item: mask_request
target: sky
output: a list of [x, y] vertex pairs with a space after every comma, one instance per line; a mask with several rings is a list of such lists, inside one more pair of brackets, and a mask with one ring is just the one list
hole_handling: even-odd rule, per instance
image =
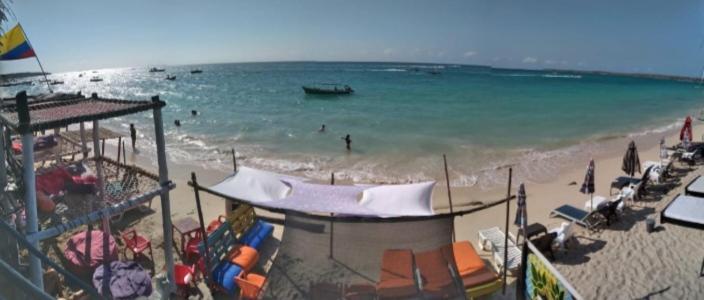
[[[422, 62], [485, 65], [500, 67], [534, 69], [551, 68], [700, 76], [704, 62], [704, 1], [696, 0], [663, 1], [659, 0], [512, 0], [455, 0], [439, 1], [397, 0], [354, 0], [244, 1], [222, 0], [196, 1], [174, 0], [132, 0], [110, 1], [82, 0], [53, 1], [45, 0], [12, 0], [11, 5], [48, 73], [104, 68], [234, 62], [277, 61], [375, 61]], [[0, 62], [0, 72], [39, 71], [34, 60]], [[12, 18], [5, 29], [17, 22]]]

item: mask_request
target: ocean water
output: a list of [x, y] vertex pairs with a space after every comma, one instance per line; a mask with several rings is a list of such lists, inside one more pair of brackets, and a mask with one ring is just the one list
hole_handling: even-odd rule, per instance
[[[164, 111], [164, 116], [168, 153], [173, 162], [229, 171], [232, 165], [229, 150], [235, 147], [239, 163], [266, 169], [324, 179], [334, 172], [338, 178], [346, 178], [361, 182], [403, 182], [443, 178], [442, 155], [447, 153], [454, 185], [489, 187], [504, 180], [502, 166], [516, 165], [521, 177], [528, 180], [545, 177], [577, 152], [598, 151], [599, 142], [615, 137], [661, 131], [674, 127], [679, 119], [700, 109], [704, 91], [698, 84], [616, 76], [580, 75], [563, 72], [504, 70], [470, 66], [390, 63], [331, 63], [298, 62], [294, 63], [256, 63], [191, 66], [166, 66], [166, 73], [148, 73], [148, 68], [112, 69], [54, 74], [50, 78], [64, 80], [66, 84], [54, 86], [57, 91], [92, 93], [97, 92], [102, 97], [146, 100], [157, 94], [168, 103]], [[145, 156], [153, 149], [153, 121], [148, 113], [110, 120], [105, 125], [126, 132], [129, 123], [135, 123], [141, 134], [140, 142]], [[305, 95], [300, 86], [320, 82], [348, 83], [355, 91], [354, 95], [325, 97]], [[352, 151], [348, 152], [340, 137], [351, 134]], [[30, 94], [45, 92], [45, 86], [37, 85], [27, 88]], [[13, 95], [21, 86], [2, 90], [4, 96]], [[102, 83], [91, 83], [88, 78], [97, 75], [105, 79]], [[177, 75], [176, 81], [164, 81], [166, 74]], [[203, 69], [203, 74], [189, 74], [193, 68]], [[320, 124], [326, 124], [327, 132], [319, 133]], [[192, 109], [200, 111], [196, 118], [189, 115]], [[181, 120], [182, 127], [173, 126], [174, 119]]]

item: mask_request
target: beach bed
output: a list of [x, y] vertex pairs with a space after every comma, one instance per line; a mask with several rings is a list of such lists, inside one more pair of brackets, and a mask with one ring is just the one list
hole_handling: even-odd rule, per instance
[[[498, 227], [494, 227], [478, 231], [479, 237], [479, 248], [485, 250], [491, 250], [493, 254], [494, 260], [498, 269], [503, 271], [504, 261], [505, 235]], [[508, 261], [506, 264], [508, 270], [513, 272], [517, 270], [520, 265], [522, 252], [515, 244], [516, 238], [509, 232], [508, 245]]]
[[702, 176], [698, 176], [688, 184], [685, 188], [685, 195], [697, 197], [704, 198], [704, 179]]
[[661, 213], [661, 223], [671, 223], [679, 225], [704, 229], [704, 204], [704, 198], [678, 194], [667, 206]]
[[599, 223], [591, 221], [593, 215], [596, 211], [589, 212], [570, 205], [563, 205], [550, 212], [550, 217], [554, 217], [558, 216], [574, 222], [589, 229], [591, 229]]

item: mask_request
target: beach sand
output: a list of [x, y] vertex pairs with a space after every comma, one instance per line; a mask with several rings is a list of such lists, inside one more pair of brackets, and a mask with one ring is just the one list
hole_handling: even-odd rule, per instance
[[[575, 240], [566, 252], [557, 252], [554, 264], [585, 299], [625, 299], [646, 297], [650, 295], [652, 299], [694, 299], [704, 295], [704, 283], [698, 273], [704, 257], [704, 231], [669, 224], [661, 225], [658, 233], [646, 234], [644, 219], [652, 215], [659, 222], [659, 213], [675, 195], [682, 192], [687, 182], [704, 171], [674, 163], [681, 177], [679, 183], [666, 193], [661, 192], [662, 187], [655, 186], [647, 199], [629, 206], [616, 224], [594, 233], [578, 226]], [[564, 169], [549, 182], [526, 182], [528, 215], [528, 223], [539, 222], [549, 229], [557, 227], [566, 220], [549, 217], [549, 212], [560, 205], [569, 204], [582, 208], [590, 196], [578, 192], [588, 162], [584, 160]], [[506, 219], [506, 205], [502, 204], [481, 211], [456, 218], [455, 225], [457, 240], [468, 240], [476, 245], [478, 230], [495, 226], [504, 227]], [[621, 160], [630, 136], [608, 142], [619, 147], [593, 154], [596, 161], [596, 195], [609, 196], [608, 186], [613, 179], [622, 175]], [[171, 193], [171, 216], [174, 221], [185, 216], [198, 220], [193, 191], [187, 184], [192, 169], [170, 164], [170, 177], [178, 185]], [[114, 231], [133, 226], [156, 242], [163, 240], [161, 220], [160, 201], [156, 198], [151, 213], [141, 214], [136, 211], [115, 226]], [[506, 187], [480, 191], [475, 188], [452, 188], [455, 210], [471, 208], [470, 202], [479, 201], [486, 203], [505, 198]], [[645, 144], [639, 150], [641, 163], [647, 160], [657, 161], [659, 151], [657, 140], [667, 133], [667, 146], [678, 143], [676, 132], [670, 132], [633, 137], [638, 145]], [[201, 192], [202, 205], [206, 224], [225, 212], [225, 201]], [[276, 246], [283, 235], [283, 227], [276, 225], [274, 238], [265, 244], [268, 259], [263, 267], [253, 270], [260, 273], [268, 269], [276, 255]], [[444, 180], [439, 179], [433, 197], [437, 211], [447, 211], [447, 191], [444, 187]], [[215, 184], [225, 173], [195, 169], [199, 183], [206, 185]], [[131, 154], [128, 149], [128, 161], [153, 169], [153, 161], [146, 157]], [[155, 271], [163, 270], [163, 245], [154, 245]], [[509, 215], [510, 231], [515, 234], [518, 230], [513, 224], [515, 213], [515, 201], [511, 201]], [[491, 299], [514, 298], [511, 290], [507, 296], [495, 295]], [[283, 216], [257, 210], [259, 214], [281, 218]], [[695, 133], [704, 132], [704, 125], [697, 125], [694, 129]], [[483, 258], [490, 262], [489, 252], [480, 252]], [[510, 193], [515, 194], [517, 183], [515, 181]]]

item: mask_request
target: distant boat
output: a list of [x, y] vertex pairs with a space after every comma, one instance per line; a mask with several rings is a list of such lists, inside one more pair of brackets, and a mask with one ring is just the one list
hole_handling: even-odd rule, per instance
[[203, 71], [199, 69], [194, 69], [196, 70], [191, 70], [190, 73], [193, 74], [199, 74], [203, 72]]
[[441, 74], [441, 72], [436, 70], [432, 70], [427, 72], [432, 75], [437, 75]]
[[166, 78], [166, 80], [170, 80], [172, 81], [176, 79], [176, 76], [174, 75], [167, 75]]
[[54, 80], [50, 82], [50, 85], [59, 85], [64, 84], [64, 81], [56, 80]]
[[103, 81], [103, 79], [97, 76], [93, 76], [90, 80], [90, 82], [99, 82]]
[[153, 67], [149, 69], [149, 72], [164, 72], [165, 70], [166, 69], [161, 69], [154, 67]]
[[31, 81], [20, 81], [18, 82], [7, 82], [0, 84], [0, 87], [7, 87], [23, 85], [31, 85], [34, 83]]
[[340, 95], [351, 94], [355, 91], [351, 87], [347, 85], [334, 84], [330, 84], [324, 83], [326, 84], [319, 84], [307, 86], [302, 86], [302, 88], [306, 94], [329, 95]]

